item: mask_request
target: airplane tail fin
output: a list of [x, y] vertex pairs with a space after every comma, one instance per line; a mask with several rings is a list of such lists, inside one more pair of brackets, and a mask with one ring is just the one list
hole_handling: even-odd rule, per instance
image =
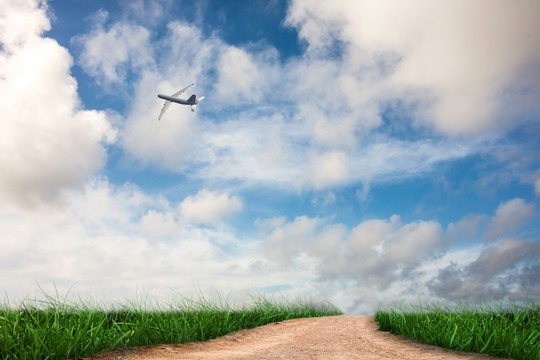
[[196, 102], [196, 95], [191, 95], [189, 99], [186, 101], [189, 103], [195, 104]]
[[[206, 97], [202, 96], [204, 97], [201, 97], [195, 100], [194, 104], [192, 105], [191, 106], [191, 111], [194, 112], [195, 112], [196, 108], [198, 103], [204, 99]], [[193, 96], [195, 96], [194, 94]]]

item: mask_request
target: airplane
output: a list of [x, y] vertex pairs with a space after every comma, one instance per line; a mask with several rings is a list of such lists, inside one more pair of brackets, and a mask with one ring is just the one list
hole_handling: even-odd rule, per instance
[[196, 95], [191, 95], [187, 100], [177, 97], [182, 94], [189, 88], [195, 84], [192, 84], [177, 92], [170, 96], [161, 94], [156, 95], [161, 99], [166, 100], [161, 110], [158, 120], [160, 120], [163, 115], [170, 106], [172, 102], [185, 105], [190, 105], [192, 112], [195, 112], [198, 103], [204, 99], [204, 97], [197, 98]]

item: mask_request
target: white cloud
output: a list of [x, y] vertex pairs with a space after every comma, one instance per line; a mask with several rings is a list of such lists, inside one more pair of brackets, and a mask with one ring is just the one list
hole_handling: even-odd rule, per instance
[[[257, 288], [295, 281], [289, 272], [278, 270], [262, 279], [257, 274], [234, 269], [235, 265], [248, 264], [259, 259], [249, 245], [239, 247], [239, 240], [227, 229], [202, 229], [182, 221], [176, 207], [163, 198], [147, 195], [134, 185], [114, 186], [105, 179], [95, 179], [88, 182], [81, 191], [62, 191], [62, 203], [34, 209], [18, 210], [5, 206], [0, 207], [0, 231], [3, 235], [0, 256], [0, 270], [3, 288], [13, 301], [21, 297], [35, 295], [27, 292], [37, 290], [36, 284], [53, 294], [55, 285], [60, 294], [66, 294], [73, 286], [72, 293], [76, 297], [80, 293], [83, 300], [93, 293], [102, 302], [133, 300], [137, 293], [150, 296], [157, 296], [162, 305], [175, 295], [190, 296], [196, 294], [197, 287], [203, 291], [219, 288], [227, 292], [252, 292]], [[239, 209], [236, 197], [226, 197], [222, 203]], [[210, 208], [210, 215], [225, 216], [223, 208], [221, 214]], [[224, 199], [216, 195], [218, 202]]]
[[166, 238], [183, 233], [175, 217], [174, 213], [168, 212], [164, 212], [153, 210], [149, 210], [145, 216], [141, 218], [141, 223], [145, 231], [146, 235], [152, 238]]
[[214, 37], [205, 37], [198, 27], [185, 23], [174, 21], [167, 25], [168, 33], [158, 44], [164, 51], [157, 53], [157, 60], [162, 78], [178, 84], [182, 83], [204, 83], [209, 80], [206, 72], [214, 66], [219, 56], [227, 46], [218, 38]]
[[[205, 37], [197, 27], [181, 22], [169, 22], [166, 36], [149, 44], [146, 30], [138, 25], [123, 21], [108, 24], [98, 19], [94, 30], [78, 39], [84, 50], [80, 60], [91, 74], [94, 69], [110, 69], [111, 79], [122, 78], [124, 69], [136, 74], [132, 105], [121, 133], [121, 144], [131, 157], [145, 166], [157, 167], [180, 172], [188, 171], [201, 179], [239, 179], [246, 183], [270, 183], [297, 189], [310, 188], [319, 189], [360, 181], [367, 184], [399, 177], [418, 176], [430, 171], [436, 163], [462, 157], [476, 151], [474, 141], [464, 141], [459, 144], [438, 140], [399, 141], [393, 138], [374, 134], [373, 130], [382, 125], [380, 104], [390, 98], [386, 83], [389, 72], [381, 68], [392, 62], [392, 58], [374, 59], [368, 56], [359, 64], [352, 55], [354, 43], [342, 44], [348, 48], [343, 58], [328, 56], [324, 52], [308, 50], [306, 56], [280, 63], [276, 49], [263, 43], [249, 44], [242, 48], [230, 46], [214, 35]], [[163, 102], [156, 100], [156, 91], [165, 93], [177, 91], [179, 84], [198, 82], [197, 94], [204, 92], [208, 99], [201, 111], [193, 114], [181, 106], [172, 106], [160, 124], [155, 121]], [[130, 44], [119, 46], [119, 55], [108, 54], [103, 50], [112, 47], [126, 34], [128, 28], [140, 35]], [[339, 10], [315, 13], [306, 21], [324, 21], [324, 16], [341, 16]], [[331, 20], [331, 39], [340, 35], [344, 22]], [[138, 46], [149, 47], [138, 60], [135, 50]], [[154, 54], [153, 60], [144, 54]], [[310, 36], [309, 41], [318, 42]]]
[[[530, 80], [538, 71], [536, 64], [540, 58], [540, 33], [535, 15], [540, 11], [540, 4], [534, 0], [509, 3], [503, 0], [474, 2], [458, 1], [443, 3], [421, 0], [404, 3], [399, 1], [383, 2], [342, 0], [333, 2], [296, 0], [291, 3], [286, 23], [297, 28], [300, 36], [308, 42], [308, 54], [325, 54], [340, 46], [344, 49], [344, 61], [357, 69], [369, 67], [378, 68], [382, 77], [376, 82], [384, 86], [389, 95], [412, 101], [421, 101], [424, 111], [417, 113], [416, 123], [430, 125], [443, 134], [470, 134], [485, 130], [497, 130], [499, 126], [509, 127], [508, 118], [499, 118], [496, 113], [504, 109], [506, 115], [521, 113], [524, 103], [533, 111], [540, 110], [527, 99], [538, 92], [539, 82]], [[520, 92], [521, 99], [517, 106], [514, 91], [525, 84], [528, 92]]]
[[150, 2], [143, 0], [134, 0], [125, 4], [125, 11], [131, 16], [137, 19], [137, 21], [141, 22], [145, 24], [156, 24], [163, 21], [163, 14], [170, 10], [170, 3], [164, 2]]
[[[419, 140], [414, 142], [402, 141], [382, 136], [374, 136], [368, 141], [351, 149], [339, 148], [325, 151], [323, 147], [306, 145], [310, 138], [301, 124], [288, 122], [281, 115], [250, 117], [251, 113], [243, 113], [228, 121], [217, 124], [206, 122], [199, 142], [195, 144], [191, 159], [196, 166], [195, 175], [203, 179], [241, 180], [247, 184], [259, 183], [294, 189], [320, 189], [358, 182], [373, 183], [418, 176], [427, 173], [440, 163], [464, 157], [477, 149], [477, 144], [471, 141], [457, 145], [449, 141], [441, 141]], [[367, 188], [363, 196], [367, 196]]]
[[[160, 123], [156, 121], [164, 102], [156, 97], [157, 93], [171, 94], [196, 80], [203, 81], [201, 73], [219, 50], [221, 43], [212, 38], [204, 40], [198, 28], [177, 22], [168, 23], [168, 35], [154, 44], [150, 42], [149, 30], [142, 26], [128, 21], [123, 21], [106, 24], [106, 19], [95, 16], [94, 28], [90, 33], [77, 37], [77, 43], [83, 47], [80, 57], [80, 63], [86, 71], [100, 82], [107, 91], [112, 83], [115, 90], [120, 87], [123, 93], [132, 93], [127, 117], [121, 132], [121, 143], [131, 157], [142, 164], [180, 171], [185, 168], [184, 164], [192, 144], [192, 140], [198, 136], [195, 120], [198, 114], [192, 114], [187, 107], [171, 106]], [[132, 80], [135, 89], [130, 89], [124, 80], [130, 71], [135, 76]], [[167, 48], [167, 55], [153, 54], [161, 48]], [[190, 78], [182, 77], [186, 72], [178, 69], [189, 69]]]
[[336, 185], [346, 180], [349, 178], [349, 174], [346, 154], [342, 151], [331, 151], [333, 152], [328, 152], [321, 155], [315, 155], [311, 157], [310, 166], [307, 176], [307, 182], [312, 184], [315, 189], [323, 188], [329, 186]]
[[[158, 124], [157, 118], [164, 102], [156, 97], [157, 93], [171, 94], [194, 82], [205, 84], [205, 72], [214, 64], [219, 53], [224, 46], [221, 41], [213, 38], [204, 38], [198, 28], [178, 22], [169, 22], [167, 35], [156, 42], [150, 42], [149, 30], [142, 26], [128, 21], [122, 21], [109, 24], [101, 16], [95, 16], [94, 28], [90, 33], [77, 37], [77, 43], [83, 47], [79, 61], [82, 67], [100, 83], [106, 91], [114, 90], [130, 96], [130, 104], [127, 117], [120, 134], [121, 144], [131, 157], [144, 165], [181, 171], [185, 168], [185, 161], [189, 154], [193, 139], [199, 136], [195, 124], [198, 114], [193, 114], [187, 107], [172, 106]], [[128, 82], [124, 81], [129, 73], [133, 78]], [[196, 85], [192, 90], [201, 90]]]
[[306, 56], [301, 60], [291, 61], [282, 69], [282, 73], [287, 74], [284, 80], [290, 89], [287, 93], [287, 101], [293, 101], [297, 109], [294, 120], [303, 124], [306, 132], [317, 146], [344, 149], [353, 149], [374, 129], [382, 124], [377, 97], [382, 95], [380, 85], [376, 83], [377, 75], [373, 80], [368, 74], [371, 68], [358, 71], [337, 58], [333, 60], [313, 58]]
[[[449, 249], [444, 239], [452, 238], [452, 234], [443, 232], [440, 224], [435, 221], [415, 221], [403, 224], [397, 214], [387, 219], [365, 220], [350, 230], [339, 224], [328, 224], [322, 219], [302, 216], [286, 223], [283, 218], [270, 220], [261, 228], [264, 239], [262, 248], [267, 261], [266, 267], [275, 264], [285, 269], [312, 269], [312, 274], [324, 295], [343, 310], [355, 313], [371, 313], [380, 306], [398, 301], [416, 303], [420, 294], [426, 297], [438, 296], [446, 301], [489, 299], [521, 299], [524, 295], [536, 298], [540, 295], [533, 276], [538, 273], [538, 255], [540, 248], [538, 241], [529, 241], [518, 239], [507, 239], [488, 245], [477, 244], [458, 249]], [[470, 215], [457, 224], [475, 226], [486, 217]], [[370, 300], [364, 298], [368, 293]]]
[[405, 224], [401, 223], [399, 216], [394, 215], [388, 220], [376, 219], [363, 222], [353, 229], [343, 249], [343, 256], [336, 265], [339, 264], [339, 269], [332, 269], [332, 262], [325, 264], [325, 269], [321, 275], [324, 278], [332, 278], [342, 272], [344, 277], [385, 289], [396, 279], [395, 271], [431, 255], [433, 251], [442, 246], [441, 239], [442, 231], [439, 223], [432, 221], [422, 221]]
[[148, 30], [141, 26], [124, 22], [119, 22], [112, 25], [108, 30], [103, 29], [109, 15], [103, 9], [94, 15], [95, 23], [95, 27], [90, 33], [75, 38], [76, 42], [83, 45], [82, 52], [80, 58], [81, 66], [91, 75], [106, 86], [117, 83], [121, 84], [125, 82], [129, 70], [142, 69], [153, 64], [152, 48], [150, 45], [150, 35]]
[[63, 203], [73, 207], [71, 216], [78, 219], [78, 223], [85, 226], [89, 230], [95, 233], [101, 229], [117, 228], [122, 229], [128, 233], [138, 231], [131, 226], [134, 220], [137, 219], [143, 215], [143, 210], [149, 206], [166, 208], [167, 201], [161, 197], [151, 197], [141, 192], [136, 185], [127, 183], [121, 186], [115, 187], [110, 184], [106, 178], [93, 178], [86, 182], [83, 188], [63, 194]]
[[416, 267], [423, 259], [432, 257], [434, 251], [442, 248], [442, 230], [439, 223], [432, 221], [422, 221], [402, 224], [399, 217], [395, 215], [387, 220], [378, 219], [364, 221], [354, 228], [347, 237], [347, 228], [340, 224], [325, 224], [323, 220], [304, 216], [298, 217], [292, 222], [280, 223], [268, 233], [263, 244], [264, 253], [270, 261], [290, 267], [297, 267], [297, 261], [305, 261], [307, 256], [317, 264], [312, 264], [320, 281], [327, 283], [351, 281], [358, 285], [374, 287], [380, 290], [386, 289], [399, 279], [399, 273], [408, 267]]
[[0, 53], [0, 116], [3, 121], [0, 137], [0, 167], [2, 171], [0, 178], [0, 197], [12, 203], [27, 205], [56, 198], [59, 189], [79, 185], [104, 165], [106, 153], [103, 143], [114, 142], [115, 133], [104, 112], [82, 109], [77, 93], [77, 82], [70, 75], [72, 59], [67, 50], [51, 39], [42, 37], [42, 33], [50, 27], [43, 3], [9, 1], [3, 2], [0, 21], [2, 47]]
[[507, 236], [512, 234], [522, 226], [527, 221], [531, 219], [534, 209], [534, 205], [526, 203], [523, 199], [517, 198], [501, 203], [497, 208], [495, 214], [491, 222], [485, 231], [484, 238], [488, 240], [494, 240], [503, 236]]
[[196, 195], [187, 197], [180, 203], [179, 208], [181, 216], [185, 221], [196, 224], [203, 223], [214, 223], [226, 217], [236, 214], [242, 210], [242, 202], [238, 197], [229, 195], [225, 193], [213, 192], [206, 189], [201, 189]]
[[[341, 1], [337, 3], [291, 1], [286, 23], [297, 28], [308, 45], [305, 55], [280, 63], [276, 48], [264, 43], [248, 44], [241, 48], [229, 45], [215, 35], [205, 36], [197, 26], [177, 21], [169, 23], [164, 37], [150, 43], [147, 28], [124, 20], [108, 24], [98, 16], [93, 30], [79, 39], [84, 49], [80, 63], [99, 80], [98, 69], [110, 79], [121, 79], [127, 71], [136, 75], [132, 104], [121, 134], [121, 144], [132, 158], [144, 165], [193, 174], [197, 177], [241, 180], [248, 184], [259, 183], [284, 185], [289, 188], [322, 188], [357, 182], [368, 184], [399, 178], [424, 175], [439, 163], [466, 156], [477, 151], [482, 138], [405, 141], [376, 133], [378, 128], [416, 124], [430, 124], [444, 134], [473, 133], [501, 125], [498, 117], [488, 114], [497, 102], [490, 94], [504, 94], [525, 59], [533, 59], [536, 48], [530, 38], [510, 56], [497, 56], [496, 60], [487, 59], [507, 49], [492, 40], [499, 35], [504, 38], [503, 44], [510, 42], [532, 26], [526, 16], [523, 25], [510, 30], [498, 20], [507, 5], [498, 3], [479, 21], [482, 25], [472, 38], [462, 42], [466, 30], [476, 26], [477, 5], [464, 5], [463, 29], [454, 30], [457, 5], [422, 3], [412, 5]], [[156, 92], [173, 93], [182, 84], [197, 82], [196, 94], [208, 96], [198, 113], [193, 114], [183, 107], [173, 105], [162, 122], [156, 125], [155, 120], [162, 104], [155, 96]], [[384, 124], [381, 115], [389, 103], [404, 109], [400, 124]], [[130, 30], [135, 34], [131, 42], [117, 46]], [[516, 6], [509, 14], [520, 14], [523, 6]], [[319, 166], [331, 166], [326, 173], [316, 171]], [[415, 76], [416, 68], [426, 72], [427, 76]], [[117, 52], [106, 53], [107, 48], [116, 48]], [[144, 48], [141, 56], [135, 51]]]
[[457, 243], [464, 244], [472, 242], [478, 239], [479, 235], [480, 235], [481, 227], [487, 223], [489, 219], [486, 215], [480, 215], [477, 214], [473, 215], [469, 215], [461, 219], [457, 222], [448, 224], [445, 236], [446, 236], [446, 240], [450, 243]]
[[325, 225], [322, 219], [300, 216], [295, 218], [293, 222], [283, 223], [283, 221], [273, 222], [274, 228], [265, 227], [268, 233], [264, 242], [262, 245], [265, 256], [270, 260], [279, 264], [290, 266], [296, 263], [297, 260], [307, 257], [305, 256], [323, 258], [334, 252], [339, 244], [344, 235], [345, 227], [339, 224], [331, 225]]
[[348, 247], [355, 253], [361, 254], [375, 248], [386, 236], [392, 229], [392, 222], [399, 219], [396, 217], [392, 217], [390, 222], [378, 219], [365, 221], [355, 227], [349, 236], [348, 241]]
[[27, 1], [5, 1], [0, 4], [0, 32], [2, 35], [2, 40], [3, 48], [9, 52], [19, 49], [20, 45], [34, 39], [39, 34], [50, 29], [50, 22], [47, 16], [47, 5], [45, 1], [25, 0]]
[[189, 155], [189, 151], [193, 140], [198, 134], [195, 118], [188, 107], [180, 106], [171, 106], [161, 120], [157, 119], [164, 102], [156, 97], [156, 89], [163, 88], [172, 88], [171, 84], [167, 82], [158, 83], [159, 74], [147, 73], [141, 77], [141, 83], [147, 84], [138, 88], [133, 100], [131, 112], [123, 126], [121, 136], [121, 143], [131, 157], [144, 165], [180, 171], [185, 168], [185, 162]]
[[279, 72], [276, 63], [279, 58], [277, 51], [272, 48], [266, 48], [257, 53], [251, 53], [243, 49], [233, 46], [229, 46], [223, 49], [216, 66], [218, 70], [215, 96], [220, 102], [243, 103], [260, 102], [271, 89], [270, 84], [279, 78]]
[[540, 195], [540, 178], [538, 178], [534, 183], [534, 191], [536, 195]]
[[[133, 185], [115, 186], [102, 178], [87, 182], [82, 190], [62, 191], [62, 203], [33, 210], [15, 210], [5, 206], [0, 208], [0, 233], [18, 241], [3, 242], [0, 256], [0, 272], [11, 300], [24, 296], [38, 284], [48, 291], [53, 291], [53, 282], [62, 295], [73, 286], [72, 294], [94, 294], [103, 301], [122, 301], [139, 293], [156, 297], [162, 304], [177, 294], [191, 296], [194, 292], [194, 284], [204, 291], [216, 289], [233, 294], [242, 294], [266, 287], [285, 285], [294, 288], [297, 294], [321, 294], [341, 308], [352, 313], [372, 313], [378, 306], [396, 299], [416, 301], [418, 292], [425, 288], [448, 300], [468, 299], [474, 296], [516, 294], [520, 291], [533, 295], [535, 264], [539, 250], [538, 243], [515, 239], [504, 240], [492, 246], [478, 246], [442, 253], [444, 236], [440, 224], [434, 221], [415, 221], [403, 224], [398, 215], [385, 219], [366, 220], [349, 230], [346, 226], [323, 219], [300, 216], [289, 222], [282, 218], [259, 220], [256, 224], [260, 231], [258, 239], [239, 239], [225, 227], [201, 228], [185, 221], [182, 204], [193, 204], [191, 215], [219, 219], [238, 204], [235, 197], [202, 189], [197, 195], [186, 198], [178, 207], [164, 198], [148, 195]], [[499, 280], [518, 286], [518, 290], [499, 284]], [[360, 295], [370, 294], [368, 301]]]
[[403, 262], [409, 262], [418, 259], [431, 251], [442, 245], [441, 242], [442, 229], [440, 223], [433, 221], [421, 221], [409, 223], [403, 226], [399, 230], [395, 235], [391, 235], [384, 244], [384, 251], [390, 261], [398, 263]]
[[289, 186], [297, 180], [305, 166], [303, 148], [297, 144], [304, 136], [296, 126], [287, 124], [282, 116], [278, 114], [267, 116], [250, 116], [252, 113], [240, 113], [233, 119], [217, 124], [209, 122], [204, 123], [205, 130], [192, 153], [195, 164], [199, 166], [195, 173], [199, 177], [205, 179], [239, 179], [248, 184], [255, 183], [269, 183]]
[[333, 191], [329, 191], [319, 196], [318, 195], [314, 196], [312, 200], [311, 199], [311, 204], [315, 206], [327, 207], [331, 206], [336, 203], [337, 198], [335, 193]]

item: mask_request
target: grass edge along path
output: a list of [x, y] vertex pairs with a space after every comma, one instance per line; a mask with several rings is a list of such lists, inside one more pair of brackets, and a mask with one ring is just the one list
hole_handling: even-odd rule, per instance
[[115, 348], [209, 340], [240, 330], [253, 328], [274, 322], [298, 318], [342, 315], [341, 311], [331, 304], [314, 302], [308, 299], [300, 299], [290, 302], [269, 300], [260, 294], [252, 297], [252, 304], [234, 308], [220, 301], [212, 302], [204, 298], [198, 301], [187, 300], [169, 305], [165, 308], [148, 307], [135, 304], [121, 305], [109, 310], [85, 304], [79, 305], [68, 305], [52, 297], [47, 297], [45, 301], [24, 301], [17, 307], [5, 305], [0, 307], [0, 357], [4, 360], [62, 360], [101, 353]]
[[488, 354], [492, 356], [516, 359], [540, 359], [540, 305], [529, 301], [524, 305], [517, 304], [492, 306], [488, 305], [478, 306], [460, 306], [453, 308], [442, 305], [433, 304], [426, 307], [421, 306], [380, 309], [375, 313], [375, 320], [379, 326], [379, 330], [386, 331], [412, 338], [425, 343], [455, 350]]

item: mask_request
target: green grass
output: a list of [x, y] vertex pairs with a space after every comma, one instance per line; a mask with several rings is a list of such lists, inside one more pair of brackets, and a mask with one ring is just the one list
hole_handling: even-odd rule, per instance
[[426, 308], [420, 306], [395, 310], [389, 309], [381, 309], [376, 312], [375, 319], [379, 326], [380, 330], [402, 335], [430, 344], [456, 350], [489, 354], [493, 356], [517, 359], [540, 359], [540, 306], [531, 302], [524, 306], [516, 304], [503, 306], [461, 306], [452, 309], [446, 306], [431, 305]]
[[273, 322], [296, 318], [326, 316], [343, 314], [337, 308], [328, 303], [316, 303], [309, 300], [298, 300], [291, 302], [268, 301], [264, 296], [259, 295], [252, 297], [252, 304], [234, 308], [220, 301], [214, 302], [204, 299], [199, 301], [185, 300], [162, 307], [155, 305], [150, 306], [131, 303], [127, 305], [117, 305], [112, 310], [86, 304], [78, 305], [70, 305], [49, 296], [43, 301], [24, 301], [18, 306], [0, 306], [0, 358], [4, 360], [16, 360], [37, 359], [41, 360], [66, 359], [101, 353], [114, 348], [146, 345], [202, 341], [218, 337], [239, 330], [252, 328]]

